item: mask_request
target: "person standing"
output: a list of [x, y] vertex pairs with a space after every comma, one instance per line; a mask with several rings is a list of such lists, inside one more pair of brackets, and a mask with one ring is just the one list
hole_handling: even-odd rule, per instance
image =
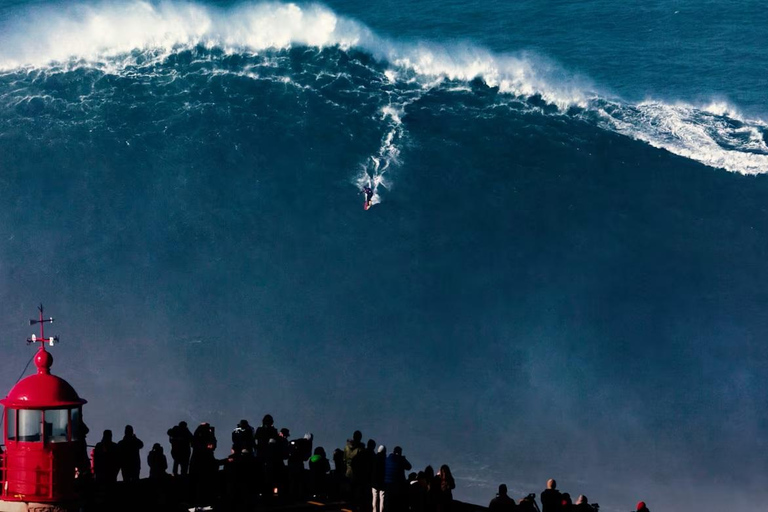
[[556, 481], [550, 478], [547, 482], [547, 489], [542, 492], [540, 497], [542, 505], [542, 512], [558, 512], [562, 507], [562, 496], [556, 487]]
[[120, 465], [123, 481], [130, 482], [139, 480], [140, 471], [141, 465], [140, 450], [144, 447], [144, 443], [134, 434], [134, 428], [130, 425], [125, 426], [125, 433], [123, 438], [118, 444], [118, 449], [120, 456]]
[[489, 512], [512, 512], [516, 510], [517, 506], [514, 500], [508, 496], [508, 490], [506, 484], [500, 484], [498, 495], [489, 503]]
[[171, 428], [167, 432], [171, 446], [171, 454], [173, 461], [173, 465], [172, 472], [174, 476], [181, 474], [182, 476], [188, 474], [191, 452], [191, 448], [193, 436], [185, 421], [181, 421], [178, 425]]
[[448, 465], [443, 464], [439, 470], [436, 479], [438, 486], [437, 493], [437, 512], [446, 512], [450, 510], [453, 501], [452, 490], [455, 489], [455, 482]]
[[147, 457], [147, 462], [149, 469], [149, 475], [150, 479], [161, 479], [167, 475], [168, 462], [162, 447], [159, 443], [155, 443], [152, 448]]
[[120, 458], [118, 445], [113, 442], [113, 435], [111, 430], [104, 430], [102, 439], [95, 447], [93, 451], [93, 472], [96, 483], [112, 483], [116, 481], [120, 468]]
[[405, 509], [406, 482], [405, 475], [405, 471], [412, 469], [412, 465], [402, 454], [402, 447], [396, 446], [393, 451], [386, 459], [384, 481], [386, 496], [386, 502], [385, 507], [392, 512], [399, 512]]
[[371, 475], [372, 499], [372, 512], [384, 512], [385, 508], [385, 492], [384, 477], [387, 454], [385, 445], [379, 445], [373, 461]]

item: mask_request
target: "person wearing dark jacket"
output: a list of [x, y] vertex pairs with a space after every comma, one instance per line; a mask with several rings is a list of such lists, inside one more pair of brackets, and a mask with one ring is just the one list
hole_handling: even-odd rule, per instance
[[112, 430], [104, 430], [102, 439], [95, 447], [93, 451], [93, 472], [96, 483], [111, 483], [116, 481], [120, 468], [120, 457], [118, 445], [112, 441]]
[[514, 500], [508, 496], [508, 490], [506, 484], [501, 484], [499, 487], [499, 491], [496, 497], [489, 503], [489, 512], [511, 512], [516, 510], [517, 506]]
[[132, 425], [126, 425], [124, 437], [118, 444], [118, 450], [120, 454], [120, 464], [123, 481], [127, 482], [136, 481], [139, 479], [141, 464], [140, 451], [145, 445], [134, 433]]
[[540, 497], [542, 505], [542, 512], [559, 512], [562, 507], [562, 496], [556, 487], [556, 481], [550, 478], [547, 482], [547, 489], [542, 492]]
[[200, 476], [204, 479], [215, 473], [217, 466], [214, 454], [217, 445], [217, 441], [214, 428], [205, 421], [197, 427], [193, 435], [192, 446], [192, 453], [190, 463], [190, 474]]
[[594, 512], [594, 508], [589, 504], [587, 497], [583, 495], [579, 495], [579, 496], [573, 509], [576, 512]]
[[406, 485], [405, 472], [413, 468], [410, 463], [402, 454], [402, 447], [396, 446], [391, 454], [386, 458], [385, 465], [384, 479], [385, 491], [387, 498], [386, 508], [391, 512], [399, 512], [405, 508], [404, 498], [406, 494]]
[[539, 512], [539, 508], [536, 502], [535, 497], [535, 493], [531, 493], [524, 497], [520, 499], [517, 510], [520, 512]]
[[380, 444], [374, 457], [371, 470], [372, 504], [372, 512], [384, 512], [385, 498], [384, 476], [386, 460], [386, 447]]
[[238, 424], [232, 433], [232, 452], [236, 454], [241, 454], [244, 449], [249, 453], [253, 455], [255, 448], [255, 436], [254, 429], [249, 424], [247, 420], [243, 419]]
[[155, 443], [152, 448], [147, 457], [147, 462], [149, 469], [149, 475], [150, 479], [160, 479], [166, 476], [167, 474], [168, 463], [162, 447], [159, 443]]
[[636, 508], [636, 512], [650, 512], [646, 505], [644, 501], [639, 501]]
[[443, 464], [440, 468], [436, 477], [436, 483], [438, 486], [437, 493], [437, 512], [447, 512], [451, 507], [453, 499], [452, 490], [455, 489], [455, 482], [448, 465]]
[[191, 448], [193, 436], [185, 421], [181, 421], [178, 425], [171, 428], [167, 432], [171, 446], [171, 454], [173, 461], [173, 466], [172, 471], [174, 476], [179, 474], [184, 475], [188, 474], [191, 452]]
[[278, 440], [278, 432], [274, 425], [274, 421], [272, 415], [266, 414], [263, 418], [261, 426], [256, 429], [255, 435], [256, 449], [257, 455], [261, 460], [266, 460], [269, 442], [272, 439]]
[[330, 471], [330, 463], [326, 456], [325, 451], [323, 447], [317, 447], [309, 460], [310, 490], [313, 498], [326, 498], [328, 495], [327, 482], [328, 474]]

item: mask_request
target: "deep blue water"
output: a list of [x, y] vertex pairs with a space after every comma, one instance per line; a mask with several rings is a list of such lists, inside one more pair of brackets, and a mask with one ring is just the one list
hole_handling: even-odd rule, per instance
[[[7, 365], [0, 387], [8, 390], [29, 356], [24, 321], [40, 300], [46, 304], [62, 337], [54, 368], [87, 398], [86, 420], [94, 433], [132, 423], [145, 442], [165, 441], [164, 430], [183, 419], [217, 425], [223, 458], [230, 428], [243, 416], [255, 424], [267, 411], [296, 435], [310, 430], [329, 452], [357, 429], [391, 448], [398, 443], [416, 466], [450, 464], [457, 479], [457, 498], [486, 503], [504, 481], [517, 497], [541, 491], [550, 476], [574, 496], [583, 493], [607, 511], [628, 509], [643, 498], [652, 510], [760, 510], [766, 498], [768, 323], [768, 180], [765, 11], [758, 3], [668, 1], [629, 6], [606, 2], [331, 2], [324, 4], [91, 3], [5, 2], [0, 9], [0, 287], [3, 355]], [[365, 213], [359, 189], [364, 183], [376, 186], [375, 206]]]

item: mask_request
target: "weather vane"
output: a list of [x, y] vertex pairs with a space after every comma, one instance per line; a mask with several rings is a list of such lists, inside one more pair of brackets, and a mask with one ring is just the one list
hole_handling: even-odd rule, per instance
[[30, 338], [26, 339], [28, 344], [39, 342], [41, 343], [41, 348], [47, 341], [51, 347], [55, 344], [59, 342], [58, 336], [53, 336], [46, 338], [44, 334], [44, 327], [45, 323], [53, 323], [54, 320], [52, 316], [44, 320], [43, 315], [44, 309], [42, 303], [38, 306], [39, 314], [39, 319], [30, 319], [30, 325], [40, 324], [40, 336], [39, 338], [33, 333]]

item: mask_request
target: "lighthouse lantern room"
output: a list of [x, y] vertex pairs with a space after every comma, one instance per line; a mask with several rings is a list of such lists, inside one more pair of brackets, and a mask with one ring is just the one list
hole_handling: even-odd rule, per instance
[[3, 432], [5, 451], [2, 456], [1, 497], [3, 502], [59, 503], [75, 498], [75, 481], [77, 469], [85, 466], [83, 458], [87, 458], [82, 417], [82, 405], [86, 403], [67, 381], [49, 373], [54, 358], [45, 349], [46, 342], [52, 346], [58, 341], [57, 337], [44, 337], [44, 324], [54, 320], [43, 318], [43, 306], [39, 305], [39, 320], [30, 320], [30, 324], [40, 324], [40, 338], [34, 335], [26, 341], [30, 343], [39, 342], [40, 346], [33, 359], [38, 371], [18, 382], [1, 402], [4, 407], [3, 416]]

